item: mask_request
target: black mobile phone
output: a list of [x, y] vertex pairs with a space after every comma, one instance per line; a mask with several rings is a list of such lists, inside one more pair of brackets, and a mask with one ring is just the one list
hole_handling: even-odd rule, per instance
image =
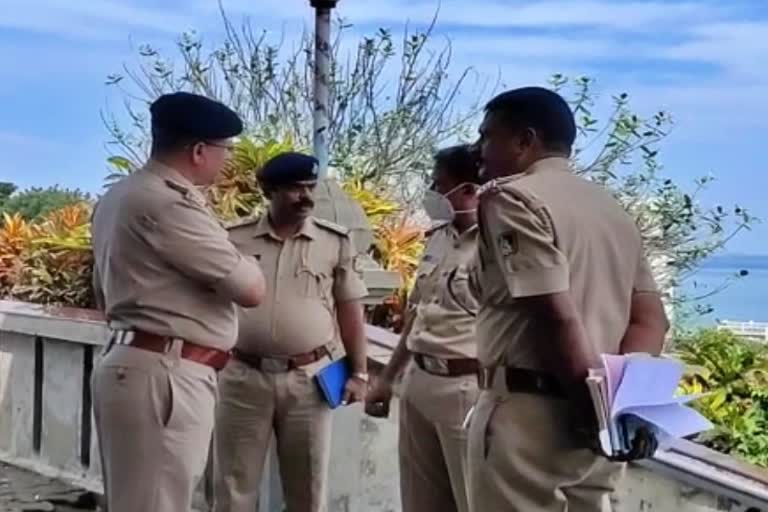
[[389, 409], [390, 405], [388, 400], [385, 402], [370, 402], [365, 404], [365, 413], [371, 417], [382, 418], [388, 418], [389, 414]]

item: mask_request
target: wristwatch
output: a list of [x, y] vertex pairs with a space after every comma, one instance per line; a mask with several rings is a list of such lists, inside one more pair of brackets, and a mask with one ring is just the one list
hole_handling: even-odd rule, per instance
[[369, 381], [369, 374], [367, 373], [360, 372], [356, 372], [352, 374], [352, 377], [361, 380], [366, 383], [370, 382]]

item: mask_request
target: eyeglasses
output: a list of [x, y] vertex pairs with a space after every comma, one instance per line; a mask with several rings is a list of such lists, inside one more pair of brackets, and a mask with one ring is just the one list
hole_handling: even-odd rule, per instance
[[208, 145], [225, 149], [229, 152], [232, 153], [235, 149], [235, 145], [229, 144], [230, 145], [225, 144], [221, 144], [210, 142], [205, 141], [204, 144]]

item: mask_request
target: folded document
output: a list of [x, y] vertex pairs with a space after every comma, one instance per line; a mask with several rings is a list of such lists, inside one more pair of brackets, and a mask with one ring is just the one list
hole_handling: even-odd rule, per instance
[[627, 355], [616, 355], [602, 354], [602, 368], [591, 369], [586, 380], [598, 420], [600, 447], [606, 455], [615, 455], [630, 451], [635, 431], [641, 427], [649, 428], [656, 436], [661, 446], [671, 438], [681, 438], [710, 429], [713, 425], [698, 412], [685, 405], [701, 395], [677, 397], [675, 393], [684, 370], [683, 363], [674, 360], [654, 357], [645, 354]]
[[315, 375], [315, 379], [322, 395], [331, 409], [337, 408], [342, 402], [347, 380], [349, 379], [351, 374], [348, 359], [346, 357], [336, 360], [326, 366]]

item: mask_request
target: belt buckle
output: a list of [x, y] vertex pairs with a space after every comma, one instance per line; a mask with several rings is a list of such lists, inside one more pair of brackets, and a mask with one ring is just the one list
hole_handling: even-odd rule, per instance
[[123, 329], [117, 329], [112, 331], [110, 337], [110, 341], [115, 345], [129, 345], [134, 337], [134, 331]]
[[268, 358], [261, 358], [260, 369], [263, 371], [269, 373], [284, 373], [288, 371], [290, 363], [288, 359]]
[[431, 373], [444, 376], [448, 376], [450, 374], [447, 362], [445, 360], [424, 355], [422, 359], [426, 370]]
[[483, 390], [490, 389], [492, 386], [494, 377], [496, 372], [496, 368], [492, 367], [483, 367], [478, 372], [478, 387]]

